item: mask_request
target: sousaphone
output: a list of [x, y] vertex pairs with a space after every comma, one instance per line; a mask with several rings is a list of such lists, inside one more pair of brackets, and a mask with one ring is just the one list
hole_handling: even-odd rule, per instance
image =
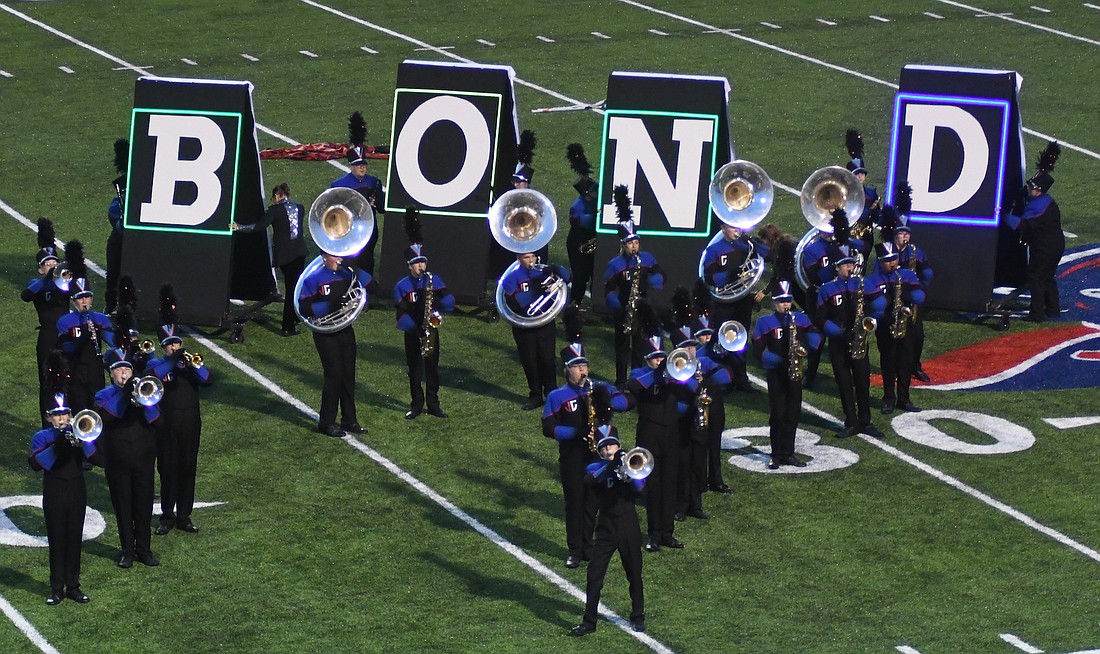
[[[365, 246], [371, 237], [375, 228], [374, 212], [366, 198], [354, 189], [341, 187], [327, 189], [316, 198], [309, 211], [308, 224], [310, 234], [314, 242], [320, 250], [334, 256], [349, 257], [358, 254]], [[302, 315], [299, 300], [304, 280], [324, 265], [322, 256], [317, 256], [303, 271], [294, 290], [293, 300], [295, 311], [306, 327], [318, 333], [331, 333], [341, 330], [353, 322], [367, 305], [367, 294], [355, 275], [339, 308], [324, 316], [308, 317]]]
[[812, 285], [807, 272], [802, 264], [802, 256], [807, 246], [820, 238], [822, 233], [832, 233], [833, 229], [830, 223], [833, 211], [840, 206], [845, 210], [850, 227], [861, 217], [865, 203], [865, 196], [862, 184], [854, 174], [845, 168], [837, 166], [830, 166], [819, 169], [809, 176], [803, 186], [800, 197], [802, 212], [811, 227], [798, 243], [795, 253], [795, 277], [800, 287], [804, 290]]
[[[712, 178], [709, 187], [710, 202], [715, 215], [725, 224], [747, 232], [755, 228], [770, 212], [774, 198], [773, 185], [767, 173], [757, 164], [743, 160], [736, 160], [721, 167]], [[720, 288], [709, 287], [710, 293], [717, 301], [725, 303], [737, 301], [756, 289], [763, 277], [765, 264], [762, 256], [754, 250], [747, 258], [737, 279]], [[720, 230], [708, 243], [708, 248], [725, 238]], [[704, 275], [704, 251], [700, 256], [698, 274], [701, 279]]]

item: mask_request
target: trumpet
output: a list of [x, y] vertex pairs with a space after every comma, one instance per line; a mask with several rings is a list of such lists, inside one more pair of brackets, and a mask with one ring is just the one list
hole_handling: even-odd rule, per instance
[[84, 409], [76, 414], [65, 431], [65, 435], [70, 444], [77, 446], [85, 442], [93, 442], [101, 435], [103, 428], [103, 422], [101, 416], [92, 409]]
[[650, 451], [641, 447], [635, 447], [624, 454], [621, 466], [616, 472], [619, 478], [624, 481], [627, 479], [644, 480], [650, 475], [654, 467], [654, 457]]
[[142, 354], [149, 355], [154, 351], [155, 347], [153, 342], [149, 339], [145, 339], [140, 341], [138, 345], [138, 349]]
[[186, 351], [182, 351], [182, 358], [187, 364], [197, 368], [201, 367], [204, 363], [202, 355], [199, 353], [193, 353]]
[[685, 348], [677, 348], [670, 353], [666, 359], [665, 370], [670, 377], [678, 382], [683, 383], [694, 376], [699, 368], [698, 360]]
[[158, 377], [152, 376], [146, 376], [137, 380], [133, 387], [131, 401], [135, 406], [150, 407], [156, 405], [162, 399], [164, 391], [164, 386], [162, 382]]

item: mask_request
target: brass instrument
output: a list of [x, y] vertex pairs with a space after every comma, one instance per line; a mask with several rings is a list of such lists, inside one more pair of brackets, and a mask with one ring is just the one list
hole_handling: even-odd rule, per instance
[[630, 335], [633, 331], [633, 325], [639, 299], [640, 299], [641, 270], [640, 256], [634, 254], [634, 266], [631, 273], [631, 286], [628, 298], [625, 317], [623, 327], [623, 333]]
[[156, 405], [162, 399], [164, 391], [164, 386], [162, 381], [158, 377], [149, 375], [138, 379], [134, 385], [132, 392], [131, 402], [136, 406], [149, 407]]
[[203, 356], [199, 353], [193, 353], [186, 351], [182, 351], [182, 358], [187, 364], [197, 368], [201, 367], [203, 364]]
[[704, 430], [708, 428], [709, 424], [709, 406], [713, 402], [707, 388], [703, 384], [703, 374], [701, 366], [697, 366], [694, 377], [699, 385], [699, 391], [696, 400], [696, 425], [699, 430]]
[[[375, 216], [370, 204], [359, 192], [348, 188], [339, 187], [327, 189], [316, 198], [310, 208], [308, 221], [311, 237], [321, 251], [337, 257], [348, 257], [359, 253], [369, 241], [375, 229]], [[356, 276], [352, 275], [352, 282], [339, 307], [325, 316], [307, 317], [302, 315], [299, 301], [304, 281], [324, 265], [322, 257], [318, 255], [303, 271], [294, 290], [294, 309], [307, 328], [319, 333], [333, 333], [350, 325], [367, 305], [367, 294]]]
[[[858, 220], [862, 213], [865, 203], [865, 194], [862, 185], [853, 173], [839, 166], [829, 166], [815, 171], [804, 183], [800, 197], [801, 206], [804, 216], [811, 227], [797, 244], [795, 255], [795, 276], [798, 283], [804, 290], [814, 286], [802, 264], [803, 253], [810, 243], [820, 238], [822, 232], [831, 232], [832, 210], [842, 206], [846, 213], [850, 227]], [[862, 267], [861, 262], [857, 261], [857, 269]]]
[[625, 453], [622, 460], [622, 464], [616, 473], [620, 479], [624, 481], [627, 479], [644, 480], [652, 473], [654, 465], [654, 458], [650, 451], [641, 447], [635, 447]]
[[669, 377], [680, 383], [684, 383], [689, 379], [696, 375], [700, 368], [697, 358], [692, 355], [687, 348], [677, 348], [670, 353], [666, 358], [665, 365], [665, 370]]
[[578, 253], [585, 255], [593, 255], [596, 251], [596, 238], [593, 238], [580, 244], [578, 248]]
[[[713, 211], [723, 223], [747, 232], [757, 226], [771, 210], [774, 194], [772, 183], [766, 172], [756, 164], [742, 160], [736, 160], [721, 167], [712, 178], [709, 187], [710, 200]], [[723, 287], [710, 289], [712, 296], [720, 302], [733, 302], [747, 295], [755, 289], [763, 277], [765, 266], [763, 259], [755, 250], [750, 241], [750, 250], [737, 278]], [[703, 264], [706, 248], [704, 248], [699, 264], [699, 277], [704, 278]], [[724, 236], [720, 231], [711, 240], [707, 247], [720, 241]]]
[[95, 441], [101, 434], [103, 430], [103, 422], [101, 416], [92, 409], [83, 409], [75, 415], [64, 432], [67, 439], [72, 446], [78, 446], [82, 443]]
[[64, 262], [55, 268], [55, 279], [54, 286], [63, 293], [69, 293], [73, 277], [72, 272]]
[[861, 360], [866, 358], [867, 354], [870, 334], [876, 330], [877, 322], [875, 318], [865, 315], [864, 281], [862, 277], [856, 276], [859, 284], [856, 299], [856, 309], [853, 332], [853, 336], [850, 346], [850, 357], [854, 360]]
[[148, 339], [144, 339], [138, 343], [138, 349], [142, 354], [149, 355], [153, 353], [155, 346], [152, 340]]
[[[532, 189], [525, 188], [510, 190], [499, 197], [490, 208], [487, 215], [490, 231], [494, 239], [504, 249], [518, 254], [535, 252], [548, 244], [557, 230], [556, 212], [548, 197]], [[544, 292], [526, 310], [524, 315], [520, 315], [507, 305], [502, 283], [505, 278], [519, 268], [520, 264], [517, 260], [507, 268], [498, 281], [496, 295], [497, 310], [506, 321], [517, 327], [538, 327], [553, 321], [564, 308], [568, 299], [568, 289], [563, 279], [553, 274], [547, 277]], [[541, 271], [547, 266], [539, 265]]]
[[789, 325], [788, 352], [788, 375], [790, 380], [796, 382], [801, 382], [805, 374], [807, 351], [805, 347], [798, 341], [796, 320], [793, 313], [789, 313], [790, 321]]
[[588, 407], [587, 415], [588, 429], [585, 439], [590, 451], [594, 453], [598, 453], [598, 449], [596, 443], [597, 420], [595, 403], [593, 393], [592, 381], [585, 379], [585, 390], [584, 394]]
[[893, 308], [891, 330], [891, 336], [896, 340], [900, 340], [906, 337], [908, 323], [913, 311], [902, 302], [902, 280], [899, 273], [895, 286], [893, 301]]
[[[875, 226], [873, 222], [860, 222], [857, 218], [857, 221], [851, 225], [850, 233], [853, 238], [863, 240], [874, 230]], [[879, 196], [867, 210], [872, 211], [878, 207], [881, 203], [883, 197]], [[862, 211], [860, 216], [862, 218]]]
[[716, 336], [717, 343], [727, 352], [739, 352], [745, 349], [748, 342], [748, 334], [746, 328], [739, 322], [735, 320], [728, 320], [721, 325], [717, 331]]
[[422, 329], [420, 341], [420, 351], [422, 357], [428, 357], [435, 351], [436, 331], [441, 323], [442, 317], [440, 313], [431, 309], [434, 299], [434, 276], [429, 272], [425, 271], [427, 280], [423, 296], [424, 306], [422, 321]]

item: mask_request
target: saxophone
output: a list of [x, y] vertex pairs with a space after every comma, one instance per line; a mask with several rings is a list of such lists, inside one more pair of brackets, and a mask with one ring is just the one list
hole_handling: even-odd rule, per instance
[[806, 365], [806, 358], [808, 353], [805, 347], [798, 341], [796, 321], [793, 313], [788, 313], [789, 318], [788, 341], [788, 374], [790, 381], [797, 382], [801, 382], [804, 377]]
[[641, 269], [640, 256], [635, 255], [634, 260], [635, 266], [632, 271], [630, 292], [628, 298], [625, 319], [623, 329], [623, 334], [631, 334], [633, 331], [633, 324], [636, 313], [638, 301], [640, 296]]
[[902, 299], [902, 281], [900, 273], [895, 285], [893, 301], [894, 301], [892, 317], [891, 334], [896, 341], [905, 338], [907, 331], [907, 326], [912, 313], [911, 309], [903, 304]]
[[704, 430], [708, 428], [709, 424], [709, 407], [712, 401], [707, 389], [703, 384], [703, 377], [702, 366], [698, 365], [696, 369], [695, 376], [696, 382], [700, 385], [700, 389], [696, 399], [696, 425], [699, 430]]
[[434, 278], [430, 272], [425, 271], [427, 280], [423, 295], [424, 307], [422, 321], [422, 329], [420, 341], [421, 348], [420, 349], [422, 357], [429, 357], [435, 350], [435, 336], [434, 332], [440, 323], [438, 315], [433, 313], [432, 308], [434, 297]]
[[[914, 244], [909, 243], [906, 248], [909, 255], [908, 268], [915, 273], [917, 264], [916, 253], [916, 248]], [[915, 306], [911, 308], [912, 314], [910, 320], [915, 323], [917, 319], [917, 312], [918, 308]]]
[[854, 360], [861, 360], [866, 358], [867, 354], [870, 334], [877, 328], [877, 322], [874, 318], [865, 315], [864, 285], [862, 277], [854, 276], [859, 283], [856, 299], [856, 309], [853, 330], [853, 337], [850, 348], [850, 358]]
[[588, 405], [587, 418], [588, 430], [584, 438], [591, 452], [598, 453], [595, 437], [597, 426], [596, 408], [593, 393], [593, 385], [590, 380], [586, 380], [584, 394]]

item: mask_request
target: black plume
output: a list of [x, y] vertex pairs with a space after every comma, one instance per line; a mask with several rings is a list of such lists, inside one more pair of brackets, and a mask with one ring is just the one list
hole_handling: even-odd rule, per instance
[[534, 157], [534, 152], [537, 142], [534, 132], [531, 130], [522, 130], [517, 149], [517, 160], [521, 163], [531, 165]]
[[566, 157], [569, 162], [571, 169], [578, 175], [582, 177], [590, 176], [594, 169], [586, 157], [583, 146], [578, 143], [571, 143], [567, 147]]
[[114, 166], [117, 172], [124, 175], [127, 173], [128, 165], [129, 144], [127, 140], [123, 139], [119, 139], [114, 142]]
[[830, 223], [833, 229], [834, 241], [841, 245], [850, 243], [850, 234], [848, 221], [846, 211], [841, 207], [837, 207], [832, 211]]
[[46, 363], [45, 382], [46, 388], [51, 393], [67, 393], [71, 372], [67, 364], [67, 360], [59, 349], [52, 349], [49, 354]]
[[348, 126], [349, 134], [349, 144], [353, 146], [361, 146], [365, 144], [367, 136], [367, 126], [365, 120], [360, 112], [356, 110], [349, 118]]
[[671, 310], [676, 326], [681, 326], [690, 324], [691, 318], [691, 307], [692, 299], [691, 294], [687, 288], [683, 286], [679, 286], [674, 292], [671, 299]]
[[898, 183], [894, 205], [899, 215], [906, 216], [910, 215], [912, 208], [912, 188], [907, 181], [904, 180]]
[[56, 237], [54, 225], [51, 220], [45, 217], [40, 217], [37, 222], [37, 243], [40, 248], [55, 247]]
[[638, 323], [641, 329], [641, 333], [646, 337], [654, 336], [660, 333], [660, 326], [658, 318], [652, 306], [647, 301], [639, 300], [636, 312]]
[[845, 136], [846, 148], [852, 159], [859, 159], [862, 161], [864, 150], [864, 146], [861, 134], [857, 129], [848, 129]]
[[893, 242], [897, 226], [900, 224], [900, 218], [897, 210], [894, 206], [886, 205], [881, 212], [881, 220], [880, 241], [883, 243], [891, 243]]
[[584, 318], [578, 307], [572, 305], [565, 308], [562, 313], [563, 319], [563, 326], [565, 339], [567, 343], [582, 342], [584, 337]]
[[177, 310], [177, 299], [172, 285], [166, 283], [161, 286], [160, 293], [160, 310], [161, 324], [176, 324], [178, 319]]
[[127, 306], [136, 309], [138, 301], [138, 292], [131, 275], [124, 275], [120, 277], [118, 284], [118, 304], [121, 306]]
[[130, 352], [133, 341], [133, 337], [137, 332], [137, 323], [134, 314], [133, 306], [124, 304], [120, 301], [119, 305], [114, 317], [114, 321], [115, 333], [119, 341], [118, 345], [125, 351]]
[[413, 206], [407, 206], [404, 217], [404, 226], [407, 237], [411, 243], [423, 243], [422, 228], [421, 218], [417, 209]]
[[1037, 163], [1037, 171], [1049, 173], [1054, 170], [1057, 161], [1061, 153], [1061, 149], [1057, 141], [1051, 141], [1040, 154]]
[[693, 289], [693, 311], [696, 316], [703, 315], [710, 315], [712, 307], [713, 298], [707, 285], [702, 279], [696, 279]]
[[781, 238], [776, 244], [773, 277], [779, 280], [789, 280], [794, 279], [794, 269], [796, 246], [795, 242], [788, 238]]
[[625, 185], [617, 185], [613, 191], [613, 199], [616, 209], [616, 214], [619, 222], [624, 222], [632, 220], [632, 216], [631, 201], [629, 195], [629, 188]]
[[72, 240], [67, 243], [65, 247], [65, 259], [66, 267], [71, 271], [73, 279], [83, 278], [87, 278], [87, 271], [84, 250], [82, 243], [78, 240]]

